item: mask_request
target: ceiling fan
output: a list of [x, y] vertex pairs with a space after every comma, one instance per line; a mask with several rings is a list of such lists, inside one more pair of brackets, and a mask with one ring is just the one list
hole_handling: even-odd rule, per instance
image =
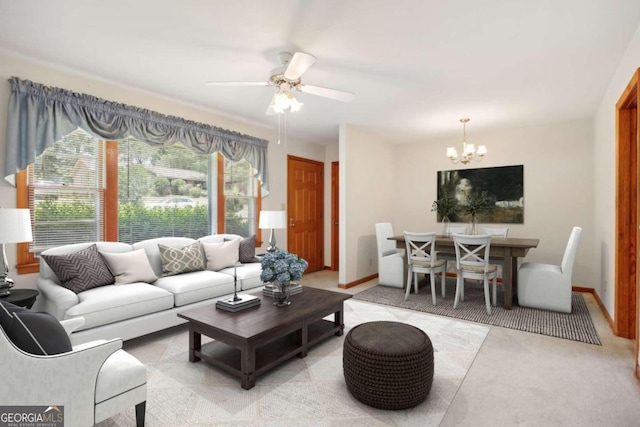
[[212, 86], [273, 86], [279, 89], [274, 95], [267, 109], [266, 114], [269, 115], [282, 113], [288, 110], [292, 112], [298, 111], [303, 104], [296, 100], [290, 92], [294, 89], [298, 91], [331, 99], [343, 102], [351, 102], [354, 98], [356, 94], [350, 92], [310, 85], [301, 83], [301, 75], [308, 70], [315, 62], [316, 58], [309, 54], [302, 52], [297, 52], [293, 54], [287, 52], [283, 52], [278, 55], [282, 66], [272, 70], [268, 81], [251, 82], [215, 81], [205, 83]]

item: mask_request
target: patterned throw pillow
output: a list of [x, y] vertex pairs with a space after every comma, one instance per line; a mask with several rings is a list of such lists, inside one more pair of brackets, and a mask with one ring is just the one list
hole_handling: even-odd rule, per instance
[[163, 267], [163, 276], [168, 276], [195, 271], [205, 270], [204, 261], [199, 242], [194, 243], [182, 248], [171, 247], [160, 244], [158, 244]]
[[242, 263], [260, 262], [255, 256], [256, 240], [256, 235], [252, 235], [252, 236], [245, 238], [240, 241], [239, 248], [239, 261]]
[[114, 278], [94, 244], [85, 249], [75, 253], [60, 255], [48, 255], [42, 254], [41, 256], [57, 276], [63, 287], [67, 288], [76, 293], [78, 293], [89, 289], [114, 283]]

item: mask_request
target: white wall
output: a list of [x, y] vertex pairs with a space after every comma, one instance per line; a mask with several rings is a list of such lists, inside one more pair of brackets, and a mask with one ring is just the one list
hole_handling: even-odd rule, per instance
[[597, 282], [595, 289], [610, 315], [615, 319], [615, 243], [616, 238], [615, 221], [615, 213], [616, 163], [615, 159], [616, 147], [615, 106], [631, 78], [640, 65], [640, 25], [628, 46], [624, 56], [610, 82], [597, 111], [594, 122], [594, 132], [595, 136], [594, 147], [594, 233], [593, 250], [595, 255], [593, 261], [595, 269], [594, 278]]
[[379, 138], [365, 133], [353, 126], [341, 124], [339, 137], [340, 187], [340, 260], [339, 283], [344, 285], [377, 273], [377, 255], [374, 224], [378, 222], [394, 222], [394, 212], [393, 195], [396, 188], [396, 176], [398, 172], [394, 165], [394, 146]]
[[434, 142], [395, 146], [395, 160], [394, 167], [396, 174], [394, 229], [399, 235], [404, 231], [442, 231], [442, 224], [437, 222], [436, 213], [431, 211], [432, 202], [436, 200], [437, 170], [447, 170], [516, 165], [524, 165], [524, 197], [525, 203], [524, 224], [508, 224], [511, 237], [531, 237], [541, 239], [538, 248], [530, 250], [525, 260], [560, 264], [569, 235], [573, 226], [580, 226], [584, 228], [574, 273], [573, 281], [576, 286], [595, 287], [593, 263], [593, 228], [592, 127], [590, 119], [577, 121], [497, 130], [485, 133], [475, 133], [472, 127], [467, 129], [468, 139], [477, 145], [485, 143], [489, 152], [483, 161], [470, 163], [466, 166], [452, 164], [445, 155], [447, 146], [454, 146], [461, 151], [461, 138], [455, 138]]
[[[323, 145], [307, 143], [289, 136], [286, 143], [277, 144], [277, 120], [272, 127], [267, 127], [242, 119], [232, 118], [194, 105], [190, 105], [142, 91], [51, 67], [47, 65], [0, 52], [0, 136], [0, 169], [4, 172], [4, 162], [6, 134], [7, 107], [10, 91], [9, 78], [13, 76], [92, 95], [109, 100], [149, 109], [155, 111], [217, 126], [269, 140], [269, 164], [270, 194], [262, 200], [262, 208], [266, 210], [279, 210], [286, 206], [287, 154], [320, 161], [325, 161], [325, 149]], [[16, 245], [8, 245], [6, 250], [12, 278], [16, 281], [16, 287], [34, 287], [36, 275], [18, 275], [15, 269], [16, 261]], [[0, 207], [15, 207], [16, 199], [14, 187], [6, 183], [4, 179], [0, 179]], [[286, 248], [286, 230], [277, 230], [278, 247]], [[263, 235], [263, 241], [268, 240], [268, 230]]]

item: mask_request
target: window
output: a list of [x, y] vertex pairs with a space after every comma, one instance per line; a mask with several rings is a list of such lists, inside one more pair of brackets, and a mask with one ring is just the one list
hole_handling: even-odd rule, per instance
[[34, 228], [34, 243], [18, 245], [18, 273], [37, 272], [39, 267], [37, 257], [40, 252], [50, 247], [79, 242], [107, 240], [131, 243], [150, 238], [166, 236], [183, 236], [195, 238], [210, 234], [210, 224], [216, 224], [219, 233], [231, 233], [248, 236], [256, 233], [260, 199], [259, 183], [252, 175], [256, 172], [247, 161], [231, 162], [219, 154], [199, 155], [178, 144], [159, 148], [131, 138], [116, 142], [103, 142], [78, 129], [48, 149], [25, 171], [20, 172], [17, 177], [17, 206], [31, 209]]
[[210, 226], [208, 187], [208, 172], [209, 156], [196, 154], [182, 145], [176, 144], [165, 147], [155, 147], [133, 138], [128, 138], [118, 143], [118, 238], [120, 242], [133, 243], [150, 238], [168, 236], [178, 236], [196, 238], [209, 234]]
[[225, 207], [224, 228], [227, 233], [239, 234], [245, 236], [249, 236], [256, 233], [257, 215], [259, 211], [257, 208], [259, 182], [253, 177], [255, 171], [246, 160], [235, 162], [224, 159], [224, 193]]

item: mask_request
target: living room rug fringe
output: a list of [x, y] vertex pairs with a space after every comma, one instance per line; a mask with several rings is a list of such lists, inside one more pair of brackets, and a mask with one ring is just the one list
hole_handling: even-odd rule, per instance
[[492, 307], [492, 315], [486, 314], [482, 285], [468, 282], [465, 286], [465, 300], [460, 302], [457, 309], [453, 310], [453, 301], [455, 293], [455, 280], [448, 279], [446, 286], [446, 297], [441, 299], [440, 284], [436, 280], [437, 296], [437, 306], [432, 305], [429, 285], [422, 282], [417, 295], [412, 291], [407, 301], [404, 300], [405, 290], [378, 285], [354, 295], [355, 299], [429, 313], [474, 322], [503, 327], [576, 341], [597, 345], [602, 345], [599, 338], [582, 294], [574, 292], [572, 296], [572, 313], [568, 314], [521, 307], [516, 305], [510, 310], [504, 309], [501, 303], [503, 299], [502, 294], [498, 291], [498, 307]]

